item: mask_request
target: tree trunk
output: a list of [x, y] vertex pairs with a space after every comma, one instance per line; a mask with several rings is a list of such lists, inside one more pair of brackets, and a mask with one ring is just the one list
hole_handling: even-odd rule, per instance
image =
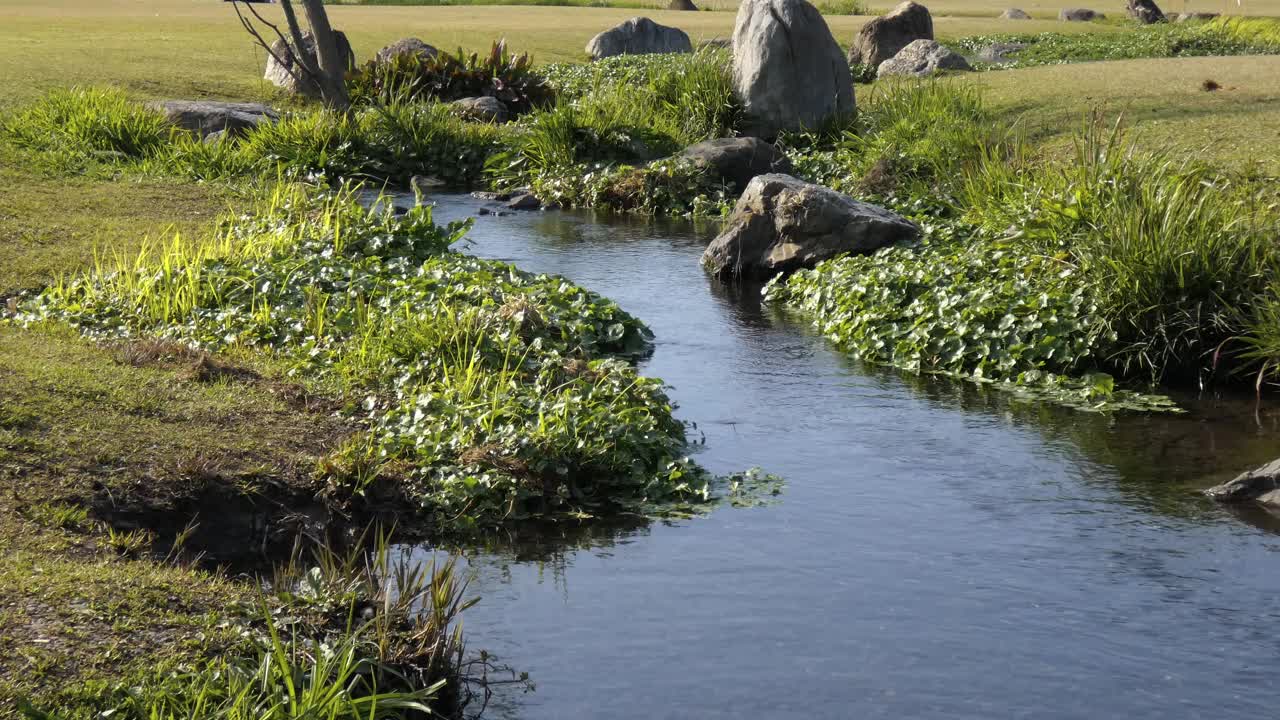
[[[351, 107], [345, 84], [345, 76], [347, 69], [347, 56], [340, 51], [326, 12], [322, 0], [300, 0], [316, 44], [316, 52], [318, 68], [315, 76], [324, 100], [330, 107], [345, 112]], [[296, 27], [296, 18], [290, 22], [291, 29]]]

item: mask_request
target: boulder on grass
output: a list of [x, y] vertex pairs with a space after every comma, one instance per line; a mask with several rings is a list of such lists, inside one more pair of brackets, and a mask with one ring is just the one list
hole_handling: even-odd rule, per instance
[[1060, 10], [1059, 17], [1060, 21], [1073, 22], [1088, 22], [1105, 19], [1105, 14], [1090, 9], [1076, 8], [1068, 8]]
[[[271, 51], [268, 56], [264, 78], [288, 92], [318, 99], [321, 94], [318, 85], [303, 72], [293, 47], [282, 39], [277, 39], [271, 46]], [[334, 34], [339, 53], [345, 58], [345, 65], [348, 70], [354, 69], [355, 57], [350, 44], [344, 33], [335, 30]], [[316, 61], [316, 45], [314, 36], [307, 30], [303, 35], [303, 44], [302, 53], [313, 66]], [[296, 78], [291, 70], [297, 73]]]
[[712, 241], [702, 256], [702, 265], [717, 277], [762, 280], [777, 274], [791, 272], [846, 253], [871, 251], [890, 244], [919, 237], [920, 230], [915, 224], [883, 208], [857, 201], [836, 191], [782, 174], [765, 174], [752, 180], [738, 201], [725, 231]]
[[1205, 21], [1219, 17], [1219, 13], [1203, 12], [1185, 12], [1179, 14], [1176, 19], [1177, 23]]
[[1232, 503], [1252, 502], [1280, 507], [1280, 458], [1268, 464], [1244, 473], [1232, 480], [1204, 491], [1205, 495], [1219, 502]]
[[465, 119], [481, 122], [496, 123], [505, 123], [509, 117], [508, 109], [504, 103], [495, 97], [487, 96], [465, 98], [452, 102], [457, 113]]
[[999, 16], [1001, 19], [1014, 20], [1026, 20], [1031, 19], [1031, 16], [1023, 10], [1016, 8], [1008, 8]]
[[690, 0], [671, 0], [666, 10], [675, 11], [697, 11], [698, 9], [696, 5]]
[[897, 55], [878, 66], [877, 77], [898, 76], [926, 77], [943, 70], [971, 71], [972, 67], [964, 57], [933, 40], [916, 40], [906, 46]]
[[438, 55], [438, 49], [417, 38], [409, 37], [397, 41], [379, 50], [375, 57], [377, 63], [386, 63], [400, 56], [409, 56], [421, 59], [427, 59]]
[[1129, 16], [1134, 19], [1143, 24], [1153, 24], [1167, 22], [1167, 18], [1163, 12], [1156, 4], [1153, 0], [1126, 0], [1126, 10]]
[[833, 120], [850, 116], [856, 111], [851, 71], [820, 12], [806, 0], [743, 0], [737, 15], [733, 37], [733, 80], [736, 94], [744, 106], [746, 118], [742, 134], [770, 139], [782, 131], [818, 128]]
[[590, 40], [586, 47], [586, 52], [594, 60], [621, 55], [687, 53], [692, 52], [692, 44], [687, 34], [677, 28], [664, 26], [644, 17], [635, 17], [597, 35]]
[[179, 128], [192, 132], [203, 139], [218, 132], [225, 132], [224, 136], [239, 137], [263, 122], [275, 122], [280, 118], [276, 112], [264, 104], [205, 101], [192, 101], [175, 100], [152, 102], [147, 106], [164, 114], [168, 121]]
[[848, 63], [860, 64], [878, 68], [880, 64], [896, 55], [911, 42], [922, 39], [930, 40], [934, 38], [932, 19], [929, 10], [924, 6], [908, 0], [895, 7], [891, 12], [873, 20], [861, 28], [854, 40], [848, 55]]
[[1011, 42], [995, 42], [980, 48], [976, 54], [977, 59], [987, 63], [996, 64], [1005, 64], [1017, 61], [1016, 54], [1027, 47], [1027, 43]]
[[688, 147], [680, 153], [680, 157], [691, 160], [697, 166], [715, 174], [723, 181], [741, 190], [754, 178], [762, 174], [791, 172], [791, 163], [785, 154], [774, 145], [754, 137], [740, 137], [709, 140]]

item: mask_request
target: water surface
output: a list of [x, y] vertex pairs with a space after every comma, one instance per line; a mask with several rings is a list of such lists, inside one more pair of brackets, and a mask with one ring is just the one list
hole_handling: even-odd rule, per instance
[[[611, 297], [654, 329], [657, 348], [641, 369], [668, 382], [682, 418], [696, 425], [697, 461], [720, 473], [758, 465], [789, 480], [781, 505], [717, 512], [707, 518], [531, 542], [470, 557], [482, 602], [466, 614], [467, 641], [532, 674], [538, 691], [507, 700], [509, 712], [523, 718], [1159, 718], [1273, 717], [1279, 708], [1280, 521], [1260, 512], [1235, 514], [1202, 501], [1194, 491], [1280, 455], [1280, 414], [1247, 401], [1189, 397], [1182, 417], [1098, 416], [1023, 403], [966, 383], [918, 378], [850, 363], [800, 323], [762, 310], [755, 288], [730, 289], [706, 277], [696, 263], [709, 230], [654, 220], [607, 220], [566, 212], [478, 217], [466, 251], [559, 275]], [[481, 201], [450, 197], [438, 203], [438, 221], [475, 214]]]

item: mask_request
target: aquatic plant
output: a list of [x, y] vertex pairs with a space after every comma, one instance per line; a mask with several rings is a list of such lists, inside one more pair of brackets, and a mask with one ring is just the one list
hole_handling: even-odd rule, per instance
[[265, 215], [236, 222], [221, 242], [198, 247], [175, 241], [153, 260], [119, 258], [90, 273], [55, 285], [26, 307], [26, 319], [61, 319], [94, 336], [154, 335], [211, 348], [251, 348], [270, 353], [292, 366], [292, 373], [334, 385], [369, 422], [369, 436], [344, 447], [321, 467], [336, 499], [391, 493], [416, 503], [443, 530], [469, 531], [527, 517], [578, 516], [621, 509], [639, 512], [706, 501], [710, 492], [706, 474], [683, 459], [685, 436], [659, 381], [643, 377], [619, 357], [644, 352], [649, 331], [611, 302], [555, 277], [530, 275], [507, 264], [459, 255], [446, 250], [466, 232], [466, 224], [435, 225], [426, 206], [398, 217], [389, 209], [365, 211], [342, 191], [315, 207], [298, 191], [280, 190]]

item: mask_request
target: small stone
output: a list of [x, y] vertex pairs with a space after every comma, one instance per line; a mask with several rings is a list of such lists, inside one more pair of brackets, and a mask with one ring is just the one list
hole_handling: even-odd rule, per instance
[[482, 216], [486, 216], [492, 214], [492, 212], [490, 209], [481, 207], [477, 212], [477, 215]]
[[596, 35], [587, 44], [586, 53], [594, 60], [621, 55], [686, 53], [693, 51], [691, 42], [687, 34], [677, 28], [661, 25], [646, 17], [635, 17]]
[[409, 37], [397, 41], [379, 50], [375, 57], [375, 61], [379, 63], [386, 63], [398, 57], [405, 56], [411, 56], [420, 59], [428, 59], [439, 54], [438, 49], [417, 38]]
[[436, 178], [428, 176], [416, 175], [411, 178], [410, 183], [411, 187], [416, 193], [424, 195], [447, 186], [445, 182]]
[[542, 203], [532, 193], [526, 193], [514, 196], [507, 202], [507, 207], [514, 210], [536, 210], [541, 208]]
[[1001, 19], [1014, 20], [1027, 20], [1032, 19], [1030, 15], [1024, 11], [1018, 8], [1008, 8], [1000, 16]]
[[905, 47], [895, 56], [880, 65], [877, 72], [877, 77], [896, 76], [926, 77], [945, 70], [964, 71], [972, 71], [971, 67], [964, 57], [933, 40], [916, 40]]
[[470, 194], [473, 198], [486, 201], [505, 201], [509, 200], [511, 196], [510, 193], [487, 191], [475, 191]]
[[1061, 10], [1059, 14], [1059, 20], [1069, 22], [1088, 22], [1105, 19], [1105, 14], [1090, 9], [1076, 8], [1067, 8]]
[[458, 114], [468, 120], [491, 123], [506, 123], [510, 115], [507, 106], [497, 98], [488, 96], [458, 99], [452, 103]]

